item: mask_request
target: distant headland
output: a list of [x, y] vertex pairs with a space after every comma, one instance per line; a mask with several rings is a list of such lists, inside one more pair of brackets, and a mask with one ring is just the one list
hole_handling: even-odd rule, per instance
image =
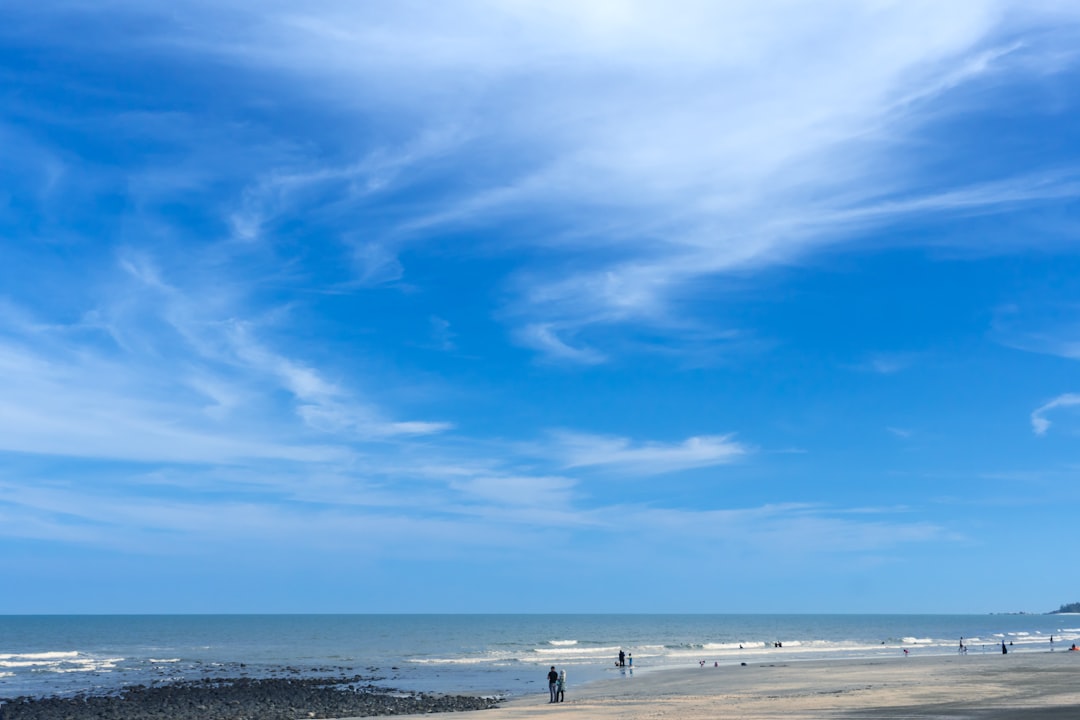
[[1063, 604], [1058, 610], [1049, 612], [1049, 614], [1078, 613], [1080, 613], [1080, 602], [1072, 602], [1074, 603]]

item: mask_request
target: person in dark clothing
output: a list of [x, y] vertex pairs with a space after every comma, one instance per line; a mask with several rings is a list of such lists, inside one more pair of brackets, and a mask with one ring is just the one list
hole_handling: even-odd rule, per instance
[[625, 667], [625, 652], [620, 649], [618, 656], [618, 663], [619, 667]]
[[554, 666], [552, 666], [547, 676], [548, 678], [550, 698], [549, 703], [555, 703], [557, 700], [557, 685], [559, 676]]

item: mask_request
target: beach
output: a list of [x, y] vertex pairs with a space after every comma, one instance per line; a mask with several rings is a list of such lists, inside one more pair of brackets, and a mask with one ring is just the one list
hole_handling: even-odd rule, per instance
[[1061, 652], [943, 657], [937, 656], [801, 661], [774, 661], [729, 665], [627, 670], [616, 677], [575, 686], [571, 678], [565, 703], [549, 704], [545, 680], [544, 691], [514, 698], [413, 694], [387, 691], [355, 677], [329, 686], [326, 679], [210, 681], [132, 688], [119, 695], [15, 701], [0, 705], [0, 720], [303, 720], [310, 718], [354, 718], [391, 715], [413, 719], [447, 713], [457, 720], [713, 720], [724, 717], [745, 720], [868, 720], [873, 719], [1060, 720], [1080, 718], [1080, 652]]
[[410, 692], [518, 697], [546, 693], [545, 675], [552, 664], [566, 670], [575, 689], [622, 677], [614, 663], [621, 649], [633, 656], [635, 672], [698, 667], [699, 661], [724, 667], [788, 662], [904, 659], [904, 649], [920, 661], [934, 655], [955, 658], [961, 637], [970, 650], [969, 658], [999, 655], [1000, 642], [1010, 643], [1010, 658], [1047, 652], [1054, 637], [1058, 653], [1080, 639], [1080, 617], [1065, 615], [556, 615], [370, 615], [0, 616], [0, 698], [115, 694], [128, 687], [234, 678], [273, 679], [363, 677], [378, 686]]
[[1061, 651], [1044, 653], [942, 657], [899, 657], [891, 659], [748, 663], [744, 666], [698, 667], [641, 672], [574, 688], [571, 682], [565, 703], [550, 705], [546, 694], [512, 700], [495, 709], [454, 715], [456, 720], [709, 720], [735, 717], [746, 720], [895, 719], [949, 718], [979, 720], [1018, 718], [1060, 720], [1080, 718], [1080, 652]]
[[[15, 720], [283, 720], [453, 712], [455, 720], [533, 720], [543, 714], [553, 720], [756, 718], [907, 718], [1080, 717], [1080, 653], [1065, 649], [1080, 638], [1080, 624], [1075, 616], [1051, 615], [682, 615], [252, 616], [0, 616], [0, 718]], [[568, 672], [569, 684], [565, 704], [549, 706], [546, 675], [550, 666]], [[621, 649], [633, 656], [633, 670], [614, 666]], [[956, 653], [961, 636], [970, 653]]]

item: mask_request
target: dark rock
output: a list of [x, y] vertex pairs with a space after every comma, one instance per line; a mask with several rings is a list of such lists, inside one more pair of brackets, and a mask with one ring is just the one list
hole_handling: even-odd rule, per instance
[[292, 720], [466, 711], [496, 707], [498, 699], [463, 696], [443, 696], [419, 693], [409, 694], [373, 686], [360, 676], [347, 677], [281, 678], [212, 678], [148, 686], [140, 685], [127, 688], [118, 695], [106, 696], [85, 695], [61, 698], [15, 698], [0, 704], [0, 720], [141, 720], [145, 719], [182, 720]]

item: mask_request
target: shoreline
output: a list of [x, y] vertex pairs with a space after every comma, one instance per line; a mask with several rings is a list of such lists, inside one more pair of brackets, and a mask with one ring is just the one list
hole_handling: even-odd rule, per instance
[[546, 694], [513, 699], [480, 713], [469, 713], [454, 720], [625, 720], [650, 720], [670, 716], [683, 720], [714, 720], [719, 717], [736, 717], [743, 720], [910, 719], [1005, 720], [1010, 717], [1037, 720], [1070, 720], [1080, 717], [1080, 653], [1065, 651], [1039, 653], [882, 658], [863, 660], [768, 661], [743, 665], [698, 668], [660, 669], [630, 677], [597, 681], [575, 688], [571, 683], [565, 703], [549, 706]]
[[738, 665], [635, 668], [635, 672], [576, 685], [571, 678], [564, 703], [549, 705], [546, 691], [499, 698], [470, 695], [402, 692], [372, 683], [373, 678], [219, 679], [134, 688], [123, 697], [52, 698], [0, 705], [0, 720], [133, 720], [138, 717], [165, 720], [287, 720], [315, 718], [346, 720], [392, 714], [412, 718], [451, 711], [457, 720], [655, 720], [670, 715], [681, 720], [714, 720], [720, 716], [749, 720], [825, 720], [915, 719], [998, 720], [1023, 717], [1032, 720], [1073, 720], [1080, 716], [1080, 651], [874, 658], [793, 659], [770, 658]]
[[211, 677], [285, 678], [360, 674], [404, 691], [516, 697], [546, 691], [544, 676], [551, 664], [566, 669], [575, 688], [587, 681], [617, 678], [621, 672], [612, 666], [620, 648], [633, 654], [635, 673], [665, 668], [697, 668], [700, 660], [721, 665], [820, 659], [832, 661], [886, 657], [933, 654], [954, 656], [961, 635], [974, 653], [996, 654], [999, 641], [1016, 642], [1010, 653], [1045, 652], [1053, 635], [1060, 649], [1080, 640], [1080, 624], [1055, 616], [900, 615], [477, 615], [118, 616], [0, 617], [0, 696], [46, 697], [119, 692], [123, 687]]

